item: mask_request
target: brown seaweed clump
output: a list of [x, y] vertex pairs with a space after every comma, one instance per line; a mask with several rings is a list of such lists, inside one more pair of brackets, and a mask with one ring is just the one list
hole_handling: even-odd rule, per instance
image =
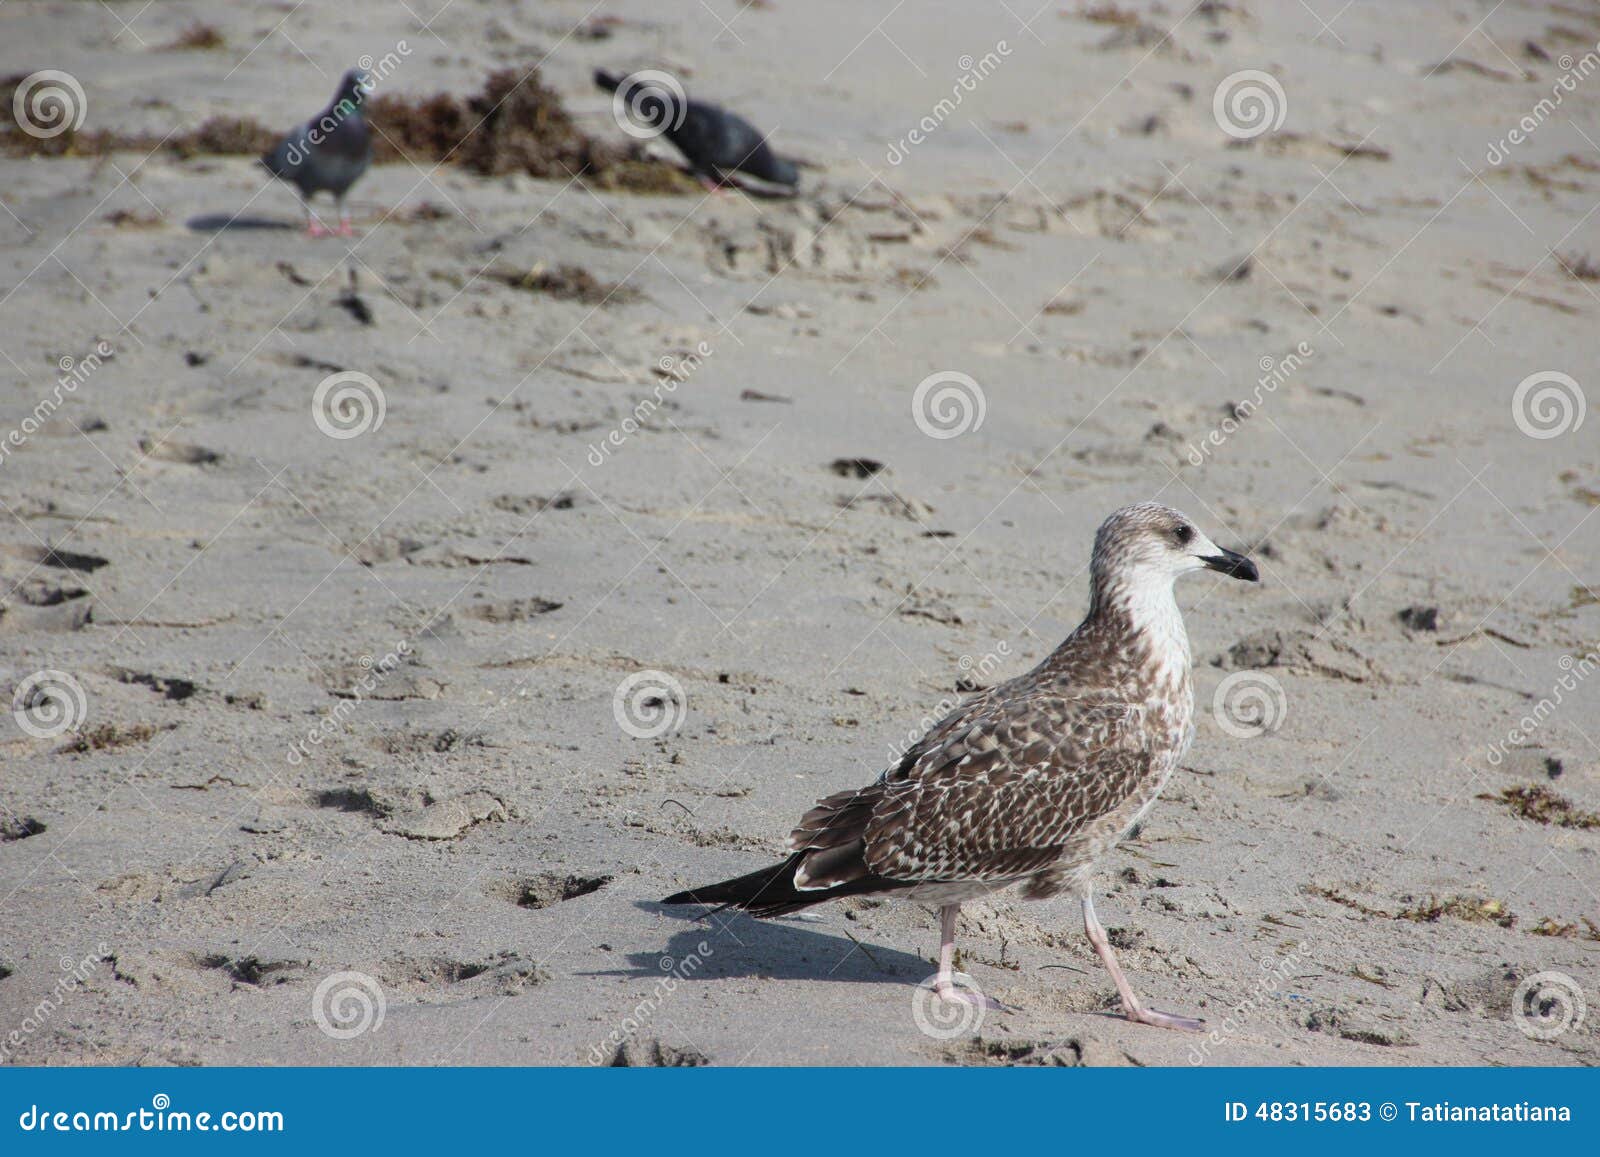
[[[699, 188], [686, 172], [649, 156], [637, 141], [609, 142], [590, 136], [576, 125], [555, 90], [543, 85], [537, 68], [524, 73], [509, 68], [489, 74], [480, 93], [464, 97], [443, 92], [416, 98], [395, 94], [379, 95], [364, 109], [374, 130], [374, 162], [379, 164], [400, 162], [454, 164], [486, 176], [523, 173], [536, 178], [562, 180], [578, 178], [597, 188], [656, 194], [693, 193]], [[164, 137], [149, 133], [127, 133], [106, 129], [67, 129], [52, 137], [26, 133], [15, 117], [13, 96], [27, 73], [0, 80], [0, 148], [13, 155], [95, 157], [118, 151], [166, 150], [184, 158], [201, 155], [259, 155], [271, 149], [288, 125], [273, 130], [248, 117], [212, 117], [194, 129]]]
[[67, 127], [54, 135], [40, 135], [26, 131], [16, 118], [15, 97], [17, 90], [30, 74], [19, 74], [0, 79], [0, 148], [12, 155], [50, 157], [101, 157], [117, 151], [151, 152], [162, 148], [184, 158], [199, 155], [258, 155], [273, 146], [281, 135], [249, 118], [221, 116], [209, 118], [194, 129], [165, 136], [153, 133]]
[[1582, 830], [1600, 828], [1600, 813], [1585, 811], [1544, 785], [1532, 784], [1507, 788], [1496, 794], [1480, 793], [1477, 798], [1504, 804], [1517, 816], [1542, 824]]
[[415, 100], [396, 95], [379, 96], [368, 105], [368, 117], [377, 134], [376, 162], [399, 159], [453, 163], [485, 176], [523, 173], [536, 178], [565, 180], [578, 177], [598, 187], [657, 193], [693, 192], [697, 187], [691, 178], [674, 167], [648, 157], [634, 141], [621, 144], [595, 139], [577, 127], [557, 93], [543, 84], [537, 69], [524, 74], [508, 69], [491, 73], [479, 94], [463, 98], [441, 93]]

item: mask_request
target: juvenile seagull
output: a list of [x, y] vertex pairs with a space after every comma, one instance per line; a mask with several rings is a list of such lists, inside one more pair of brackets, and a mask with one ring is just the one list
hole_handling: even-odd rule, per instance
[[367, 171], [372, 159], [371, 132], [362, 112], [362, 103], [373, 90], [368, 74], [360, 69], [345, 73], [330, 105], [314, 119], [296, 127], [259, 160], [272, 174], [297, 186], [306, 215], [306, 234], [319, 238], [328, 232], [318, 220], [309, 201], [319, 192], [326, 191], [334, 195], [338, 216], [338, 234], [347, 237], [354, 233], [343, 201], [350, 187]]
[[1069, 892], [1080, 898], [1086, 934], [1115, 983], [1128, 1019], [1156, 1026], [1198, 1031], [1202, 1021], [1145, 1008], [1129, 985], [1093, 908], [1090, 888], [1094, 867], [1148, 811], [1181, 760], [1194, 734], [1189, 644], [1172, 588], [1178, 575], [1205, 567], [1252, 583], [1260, 578], [1251, 560], [1215, 545], [1178, 511], [1152, 501], [1118, 510], [1098, 528], [1091, 565], [1091, 601], [1085, 620], [1054, 652], [1030, 672], [970, 697], [937, 724], [871, 786], [826, 797], [807, 813], [789, 838], [787, 860], [749, 875], [669, 896], [666, 904], [705, 903], [740, 908], [760, 918], [786, 914], [836, 897], [887, 892], [940, 905], [941, 950], [934, 992], [947, 999], [1000, 1007], [987, 998], [955, 987], [952, 963], [959, 905], [1016, 884], [1028, 900]]

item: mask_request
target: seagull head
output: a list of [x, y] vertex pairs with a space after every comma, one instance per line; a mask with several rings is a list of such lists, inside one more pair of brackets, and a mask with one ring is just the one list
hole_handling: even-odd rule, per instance
[[1194, 521], [1177, 510], [1152, 501], [1119, 509], [1104, 521], [1096, 535], [1092, 568], [1095, 591], [1110, 594], [1116, 587], [1130, 591], [1155, 589], [1169, 590], [1178, 576], [1191, 571], [1209, 569], [1246, 581], [1259, 582], [1259, 571], [1253, 562], [1241, 554], [1218, 546], [1198, 528]]

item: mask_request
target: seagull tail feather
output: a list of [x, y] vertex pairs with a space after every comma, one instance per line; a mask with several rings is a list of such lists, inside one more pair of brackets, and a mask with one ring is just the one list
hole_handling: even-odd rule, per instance
[[759, 918], [784, 915], [833, 899], [851, 895], [896, 890], [910, 885], [866, 873], [832, 887], [800, 889], [796, 885], [796, 875], [806, 854], [798, 853], [779, 863], [733, 879], [680, 892], [665, 898], [662, 903], [669, 905], [703, 904], [716, 905], [715, 912], [737, 907]]

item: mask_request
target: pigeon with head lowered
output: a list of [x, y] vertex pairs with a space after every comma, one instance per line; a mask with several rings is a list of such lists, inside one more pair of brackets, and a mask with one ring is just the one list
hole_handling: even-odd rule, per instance
[[343, 198], [351, 187], [366, 171], [372, 160], [371, 132], [362, 113], [362, 103], [373, 90], [367, 72], [357, 69], [345, 73], [330, 105], [316, 117], [296, 127], [260, 160], [272, 174], [295, 185], [306, 210], [306, 231], [313, 238], [327, 233], [309, 203], [318, 192], [330, 192], [336, 200], [339, 221], [337, 233], [346, 237], [353, 233]]
[[794, 189], [800, 177], [794, 163], [774, 153], [764, 135], [743, 118], [715, 105], [688, 99], [673, 78], [664, 73], [644, 72], [623, 77], [598, 69], [593, 77], [600, 88], [613, 93], [616, 113], [663, 135], [678, 148], [697, 177], [713, 189], [732, 182], [728, 173], [741, 172], [765, 182]]

